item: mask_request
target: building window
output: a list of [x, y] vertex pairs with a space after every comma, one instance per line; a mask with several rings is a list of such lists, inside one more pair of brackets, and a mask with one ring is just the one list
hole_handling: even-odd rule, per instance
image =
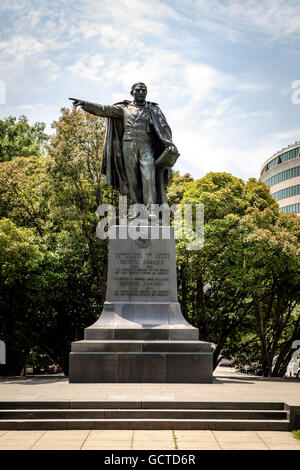
[[298, 154], [299, 148], [296, 148], [291, 150], [287, 152], [286, 152], [280, 156], [281, 160], [282, 163], [290, 160], [293, 159], [297, 158]]
[[262, 172], [263, 173], [268, 170], [281, 163], [297, 158], [298, 156], [299, 151], [300, 147], [299, 147], [288, 151], [282, 154], [278, 157], [276, 157], [269, 162], [265, 167]]
[[276, 175], [273, 176], [265, 181], [266, 185], [272, 186], [278, 183], [295, 177], [300, 176], [300, 166], [297, 166], [281, 172]]
[[283, 199], [297, 195], [299, 195], [300, 193], [300, 184], [293, 186], [283, 189], [272, 194], [272, 195], [277, 201]]
[[288, 213], [300, 213], [300, 203], [296, 203], [296, 204], [289, 205], [284, 207], [281, 207], [280, 210], [281, 211]]
[[268, 170], [273, 167], [276, 166], [278, 158], [277, 156], [276, 158], [272, 160], [267, 164], [266, 169], [267, 170]]

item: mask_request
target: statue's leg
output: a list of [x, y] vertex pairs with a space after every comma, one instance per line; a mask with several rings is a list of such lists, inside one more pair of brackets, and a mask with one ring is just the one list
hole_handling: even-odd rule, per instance
[[141, 192], [141, 183], [139, 173], [138, 151], [136, 143], [131, 141], [124, 141], [122, 147], [123, 156], [126, 176], [128, 184], [129, 192], [133, 204], [142, 203]]
[[165, 173], [166, 169], [163, 167], [156, 167], [156, 177], [155, 175], [156, 181], [157, 201], [158, 204], [168, 204], [166, 190], [165, 177]]
[[150, 209], [151, 205], [156, 203], [156, 196], [155, 173], [155, 168], [154, 153], [152, 147], [150, 143], [145, 143], [140, 146], [139, 157], [139, 161], [141, 174], [142, 178], [143, 198], [143, 202], [147, 209]]

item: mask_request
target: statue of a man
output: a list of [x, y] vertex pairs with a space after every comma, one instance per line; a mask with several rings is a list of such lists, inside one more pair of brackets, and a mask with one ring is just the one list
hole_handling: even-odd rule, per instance
[[144, 83], [139, 82], [132, 85], [131, 92], [134, 101], [125, 100], [110, 106], [93, 103], [70, 97], [74, 106], [81, 106], [83, 110], [95, 115], [108, 118], [107, 131], [103, 151], [101, 172], [106, 175], [106, 182], [110, 184], [122, 194], [129, 194], [133, 203], [144, 204], [147, 209], [151, 209], [151, 204], [159, 204], [166, 203], [166, 189], [171, 173], [171, 167], [179, 156], [177, 149], [173, 143], [171, 130], [162, 112], [156, 103], [146, 101], [147, 88]]

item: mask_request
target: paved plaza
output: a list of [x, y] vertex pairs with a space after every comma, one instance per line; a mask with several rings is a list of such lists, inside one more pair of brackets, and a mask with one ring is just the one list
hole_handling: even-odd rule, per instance
[[136, 431], [128, 430], [111, 431], [103, 430], [70, 430], [68, 431], [0, 431], [0, 450], [178, 450], [296, 450], [300, 450], [300, 440], [296, 440], [291, 433], [278, 431], [208, 431], [204, 430], [194, 431], [162, 431], [140, 430]]
[[[63, 377], [20, 377], [0, 378], [0, 401], [54, 401], [59, 400], [64, 401], [156, 401], [227, 401], [250, 402], [252, 401], [284, 402], [290, 405], [300, 406], [300, 380], [268, 379], [242, 374], [234, 374], [226, 368], [217, 368], [213, 384], [69, 384], [68, 379]], [[92, 450], [96, 449], [121, 450], [236, 450], [244, 449], [249, 450], [300, 450], [300, 440], [296, 440], [290, 432], [280, 431], [227, 431], [195, 430], [191, 431], [171, 430], [156, 431], [146, 430], [106, 430], [24, 431], [0, 430], [0, 450], [16, 449], [47, 450], [63, 449], [70, 450]]]
[[157, 384], [106, 384], [93, 384], [69, 383], [68, 379], [62, 376], [16, 377], [0, 377], [0, 401], [35, 401], [74, 401], [156, 401], [203, 401], [230, 402], [284, 402], [289, 405], [300, 406], [300, 380], [263, 378], [244, 374], [233, 373], [224, 367], [219, 367], [214, 374], [214, 382], [210, 384], [167, 384], [163, 383]]

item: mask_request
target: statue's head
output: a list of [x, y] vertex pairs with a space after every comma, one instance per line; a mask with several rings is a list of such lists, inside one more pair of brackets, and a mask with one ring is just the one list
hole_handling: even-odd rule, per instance
[[147, 93], [147, 88], [145, 84], [141, 82], [136, 82], [138, 83], [133, 84], [130, 92], [132, 96], [133, 96], [135, 100], [145, 100]]

